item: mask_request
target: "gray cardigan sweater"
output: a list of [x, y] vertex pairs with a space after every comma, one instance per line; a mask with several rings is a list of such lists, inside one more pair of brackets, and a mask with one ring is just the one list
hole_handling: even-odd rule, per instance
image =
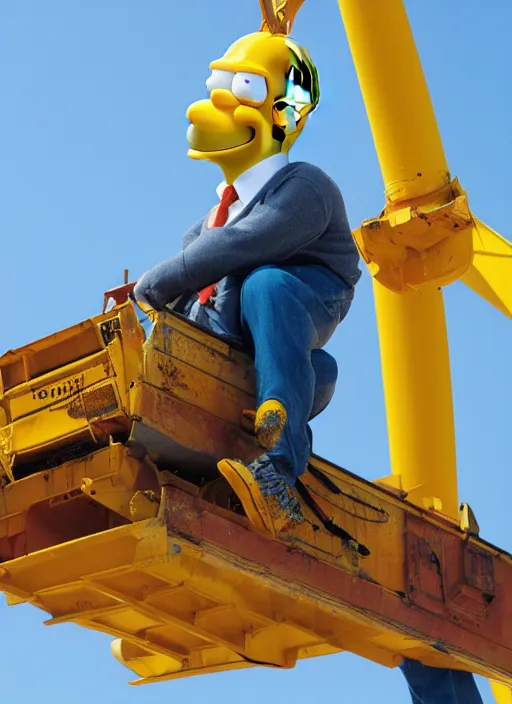
[[179, 254], [157, 265], [140, 278], [134, 292], [137, 299], [143, 298], [159, 310], [183, 294], [190, 294], [232, 275], [243, 276], [263, 265], [321, 265], [327, 267], [352, 288], [361, 276], [358, 252], [352, 237], [341, 192], [333, 181], [319, 168], [304, 162], [293, 162], [279, 170], [233, 220], [223, 227], [207, 229], [207, 217], [200, 219], [183, 237], [183, 249]]

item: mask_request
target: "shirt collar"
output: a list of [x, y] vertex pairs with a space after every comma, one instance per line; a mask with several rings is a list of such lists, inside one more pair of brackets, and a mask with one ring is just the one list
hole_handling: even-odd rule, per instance
[[[288, 154], [278, 153], [267, 158], [259, 162], [239, 176], [233, 183], [240, 201], [244, 206], [248, 204], [273, 176], [282, 168], [288, 164]], [[227, 184], [223, 181], [217, 188], [217, 194], [220, 200]]]

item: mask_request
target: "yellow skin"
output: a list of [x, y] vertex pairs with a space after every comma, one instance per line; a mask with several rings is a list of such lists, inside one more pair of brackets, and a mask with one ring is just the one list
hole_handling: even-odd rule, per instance
[[[257, 32], [240, 39], [231, 46], [223, 57], [209, 64], [212, 70], [228, 71], [234, 74], [242, 72], [263, 77], [266, 81], [267, 95], [263, 102], [256, 103], [236, 97], [230, 89], [216, 88], [211, 91], [209, 99], [199, 101], [188, 107], [187, 116], [191, 124], [187, 136], [190, 146], [188, 154], [193, 159], [210, 161], [217, 164], [222, 170], [227, 183], [232, 184], [238, 176], [260, 161], [281, 151], [283, 146], [272, 136], [273, 119], [272, 110], [274, 102], [285, 94], [286, 75], [290, 67], [290, 53], [284, 36], [271, 34], [267, 32]], [[286, 150], [302, 130], [302, 123], [293, 138], [286, 140]]]

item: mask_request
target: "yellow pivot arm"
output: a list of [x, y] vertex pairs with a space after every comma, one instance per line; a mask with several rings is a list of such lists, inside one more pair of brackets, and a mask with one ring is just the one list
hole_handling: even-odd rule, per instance
[[478, 219], [473, 216], [473, 245], [474, 253], [472, 265], [461, 280], [480, 296], [507, 316], [512, 318], [512, 243], [502, 237]]

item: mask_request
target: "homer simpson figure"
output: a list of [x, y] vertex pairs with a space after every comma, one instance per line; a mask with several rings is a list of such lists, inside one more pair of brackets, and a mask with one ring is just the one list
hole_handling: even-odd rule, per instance
[[[279, 22], [274, 12], [274, 32], [264, 31], [242, 38], [229, 48], [224, 57], [211, 63], [212, 73], [207, 83], [210, 98], [193, 104], [188, 110], [190, 158], [218, 163], [226, 180], [218, 189], [220, 203], [184, 235], [182, 252], [145, 273], [135, 287], [134, 296], [159, 311], [169, 304], [208, 330], [229, 338], [239, 338], [254, 355], [257, 387], [256, 435], [266, 452], [249, 466], [235, 460], [222, 460], [218, 467], [240, 499], [248, 517], [259, 530], [283, 537], [305, 521], [294, 485], [306, 468], [312, 447], [308, 421], [326, 407], [332, 397], [337, 376], [336, 361], [321, 349], [348, 312], [360, 274], [358, 254], [352, 238], [341, 193], [331, 179], [317, 167], [302, 162], [288, 163], [288, 152], [319, 100], [318, 75], [306, 51], [287, 38], [287, 22]], [[414, 703], [476, 704], [482, 701], [471, 673], [432, 668], [404, 658], [402, 668]], [[303, 0], [294, 0], [292, 16]], [[260, 0], [263, 9], [272, 3]]]
[[306, 50], [297, 46], [286, 35], [261, 31], [236, 41], [222, 58], [213, 62], [207, 85], [210, 98], [195, 103], [188, 109], [190, 158], [215, 162], [223, 171], [225, 182], [218, 188], [219, 204], [184, 235], [182, 252], [145, 273], [135, 287], [134, 296], [159, 311], [168, 304], [205, 328], [225, 337], [240, 339], [254, 356], [257, 388], [256, 436], [265, 453], [248, 466], [237, 460], [221, 460], [219, 469], [243, 503], [246, 514], [256, 527], [275, 536], [291, 530], [304, 520], [294, 483], [306, 469], [311, 450], [311, 435], [307, 422], [330, 402], [337, 377], [336, 361], [321, 349], [348, 313], [360, 275], [358, 253], [351, 234], [342, 196], [336, 184], [320, 169], [308, 163], [288, 161], [288, 151], [304, 127], [308, 114], [316, 107], [319, 97], [318, 74]]

